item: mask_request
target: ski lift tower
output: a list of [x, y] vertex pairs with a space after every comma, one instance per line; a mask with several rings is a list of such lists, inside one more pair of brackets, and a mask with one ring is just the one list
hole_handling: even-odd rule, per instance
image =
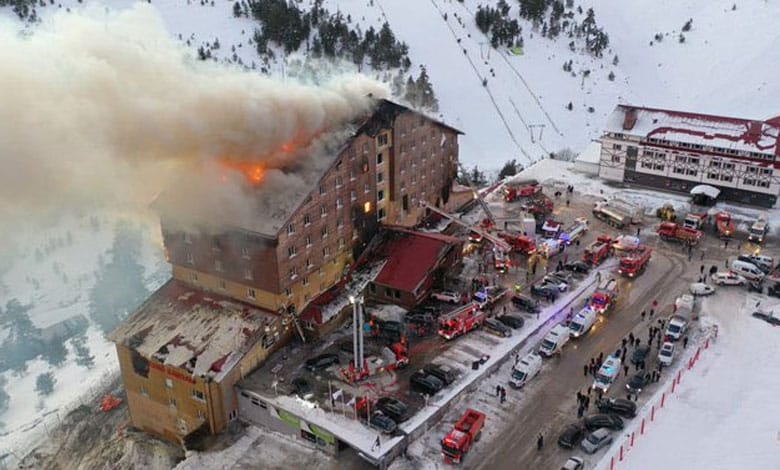
[[363, 310], [364, 304], [364, 300], [362, 296], [356, 297], [351, 294], [348, 298], [353, 307], [353, 348], [354, 358], [353, 362], [356, 372], [362, 372], [364, 365], [364, 333], [363, 329], [364, 325]]

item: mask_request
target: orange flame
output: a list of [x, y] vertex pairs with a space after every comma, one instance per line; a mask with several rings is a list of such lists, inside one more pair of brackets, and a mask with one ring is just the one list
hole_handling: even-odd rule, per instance
[[[238, 161], [227, 158], [223, 158], [219, 161], [224, 168], [242, 173], [249, 182], [254, 185], [257, 185], [261, 183], [265, 174], [265, 165], [250, 162]], [[223, 174], [220, 178], [222, 182], [227, 182], [227, 176]]]

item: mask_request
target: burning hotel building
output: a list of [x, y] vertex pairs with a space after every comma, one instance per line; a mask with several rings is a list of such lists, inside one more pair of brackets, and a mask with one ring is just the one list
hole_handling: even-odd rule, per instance
[[458, 130], [388, 100], [376, 100], [370, 113], [355, 123], [322, 167], [298, 189], [265, 183], [264, 169], [238, 168], [251, 180], [257, 181], [257, 198], [269, 196], [254, 217], [201, 232], [182, 228], [171, 215], [162, 210], [161, 224], [166, 252], [173, 271], [173, 277], [110, 335], [116, 345], [133, 426], [175, 442], [185, 442], [198, 435], [221, 432], [238, 413], [233, 385], [252, 371], [294, 334], [299, 314], [310, 301], [340, 282], [382, 225], [414, 226], [424, 214], [420, 201], [449, 210], [450, 191], [458, 169]]

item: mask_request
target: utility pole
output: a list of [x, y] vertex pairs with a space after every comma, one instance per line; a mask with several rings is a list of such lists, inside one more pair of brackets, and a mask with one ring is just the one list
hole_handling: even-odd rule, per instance
[[531, 137], [532, 144], [536, 142], [534, 132], [535, 127], [540, 129], [538, 140], [540, 141], [542, 140], [543, 130], [544, 129], [546, 125], [544, 124], [529, 124], [528, 127]]

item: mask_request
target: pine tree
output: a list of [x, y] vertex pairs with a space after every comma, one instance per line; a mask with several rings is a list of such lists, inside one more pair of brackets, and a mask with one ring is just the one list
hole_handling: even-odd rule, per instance
[[56, 380], [51, 372], [47, 372], [41, 374], [37, 376], [36, 381], [36, 390], [40, 396], [46, 396], [52, 393], [55, 385]]
[[500, 171], [498, 176], [499, 180], [501, 180], [509, 176], [513, 176], [517, 174], [518, 169], [517, 168], [517, 162], [515, 158], [506, 162]]
[[615, 75], [613, 71], [610, 71], [609, 75], [608, 76], [608, 80], [613, 81], [615, 80]]
[[241, 5], [237, 2], [235, 2], [233, 6], [233, 14], [235, 18], [241, 17], [242, 13]]

